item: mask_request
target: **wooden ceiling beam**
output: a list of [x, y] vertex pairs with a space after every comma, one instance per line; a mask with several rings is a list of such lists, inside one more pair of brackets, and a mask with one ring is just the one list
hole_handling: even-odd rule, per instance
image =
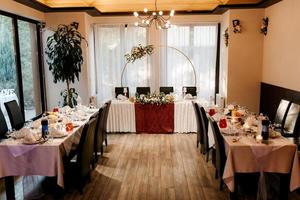
[[[40, 11], [48, 13], [49, 12], [85, 12], [90, 15], [93, 16], [127, 16], [132, 15], [132, 11], [124, 12], [103, 12], [99, 11], [96, 7], [74, 7], [56, 8], [50, 7], [41, 3], [36, 0], [13, 0], [15, 1], [22, 4]], [[244, 4], [232, 4], [220, 5], [215, 8], [216, 9], [210, 10], [194, 10], [190, 11], [182, 10], [176, 10], [176, 14], [179, 15], [183, 15], [188, 14], [186, 15], [197, 14], [222, 14], [228, 10], [231, 9], [244, 9], [261, 8], [265, 8], [270, 6], [283, 0], [262, 0], [258, 3]]]

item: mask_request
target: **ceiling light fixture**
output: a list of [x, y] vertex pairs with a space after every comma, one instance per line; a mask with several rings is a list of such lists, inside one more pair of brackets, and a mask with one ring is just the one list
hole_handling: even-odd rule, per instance
[[157, 8], [157, 0], [155, 0], [155, 11], [151, 12], [153, 13], [148, 13], [148, 9], [146, 8], [144, 8], [144, 14], [149, 16], [143, 17], [145, 16], [140, 16], [138, 12], [137, 13], [136, 11], [132, 14], [141, 21], [139, 22], [135, 22], [135, 26], [144, 27], [150, 27], [154, 22], [156, 29], [167, 29], [171, 27], [170, 18], [174, 16], [175, 12], [174, 10], [171, 10], [166, 18], [162, 15], [164, 14], [163, 11], [158, 11]]

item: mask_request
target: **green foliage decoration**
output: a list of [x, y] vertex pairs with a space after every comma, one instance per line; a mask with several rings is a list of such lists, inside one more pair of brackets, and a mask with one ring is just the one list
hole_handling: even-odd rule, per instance
[[47, 63], [49, 65], [49, 69], [52, 73], [54, 78], [54, 83], [57, 83], [58, 81], [67, 82], [67, 98], [63, 98], [67, 102], [64, 102], [64, 105], [74, 106], [72, 99], [72, 93], [70, 87], [70, 83], [74, 83], [76, 78], [79, 82], [79, 75], [81, 71], [81, 65], [83, 64], [83, 60], [81, 44], [83, 40], [86, 42], [85, 38], [81, 35], [78, 29], [79, 24], [76, 22], [74, 22], [69, 25], [58, 25], [57, 30], [55, 30], [52, 36], [48, 37], [47, 41], [46, 54], [48, 56]]

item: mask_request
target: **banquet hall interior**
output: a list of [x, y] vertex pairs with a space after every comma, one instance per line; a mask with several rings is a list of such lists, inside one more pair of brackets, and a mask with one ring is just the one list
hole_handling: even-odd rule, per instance
[[225, 200], [229, 199], [292, 200], [300, 199], [300, 29], [300, 0], [71, 0], [0, 0], [0, 199], [86, 199], [90, 200], [123, 199], [178, 199]]

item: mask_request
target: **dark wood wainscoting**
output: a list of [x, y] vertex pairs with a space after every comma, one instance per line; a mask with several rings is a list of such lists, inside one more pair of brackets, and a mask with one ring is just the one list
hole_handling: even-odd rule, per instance
[[300, 91], [297, 91], [277, 86], [261, 82], [260, 103], [260, 112], [268, 115], [269, 119], [273, 121], [276, 113], [277, 108], [281, 99], [285, 99], [291, 101], [295, 103], [300, 104]]

